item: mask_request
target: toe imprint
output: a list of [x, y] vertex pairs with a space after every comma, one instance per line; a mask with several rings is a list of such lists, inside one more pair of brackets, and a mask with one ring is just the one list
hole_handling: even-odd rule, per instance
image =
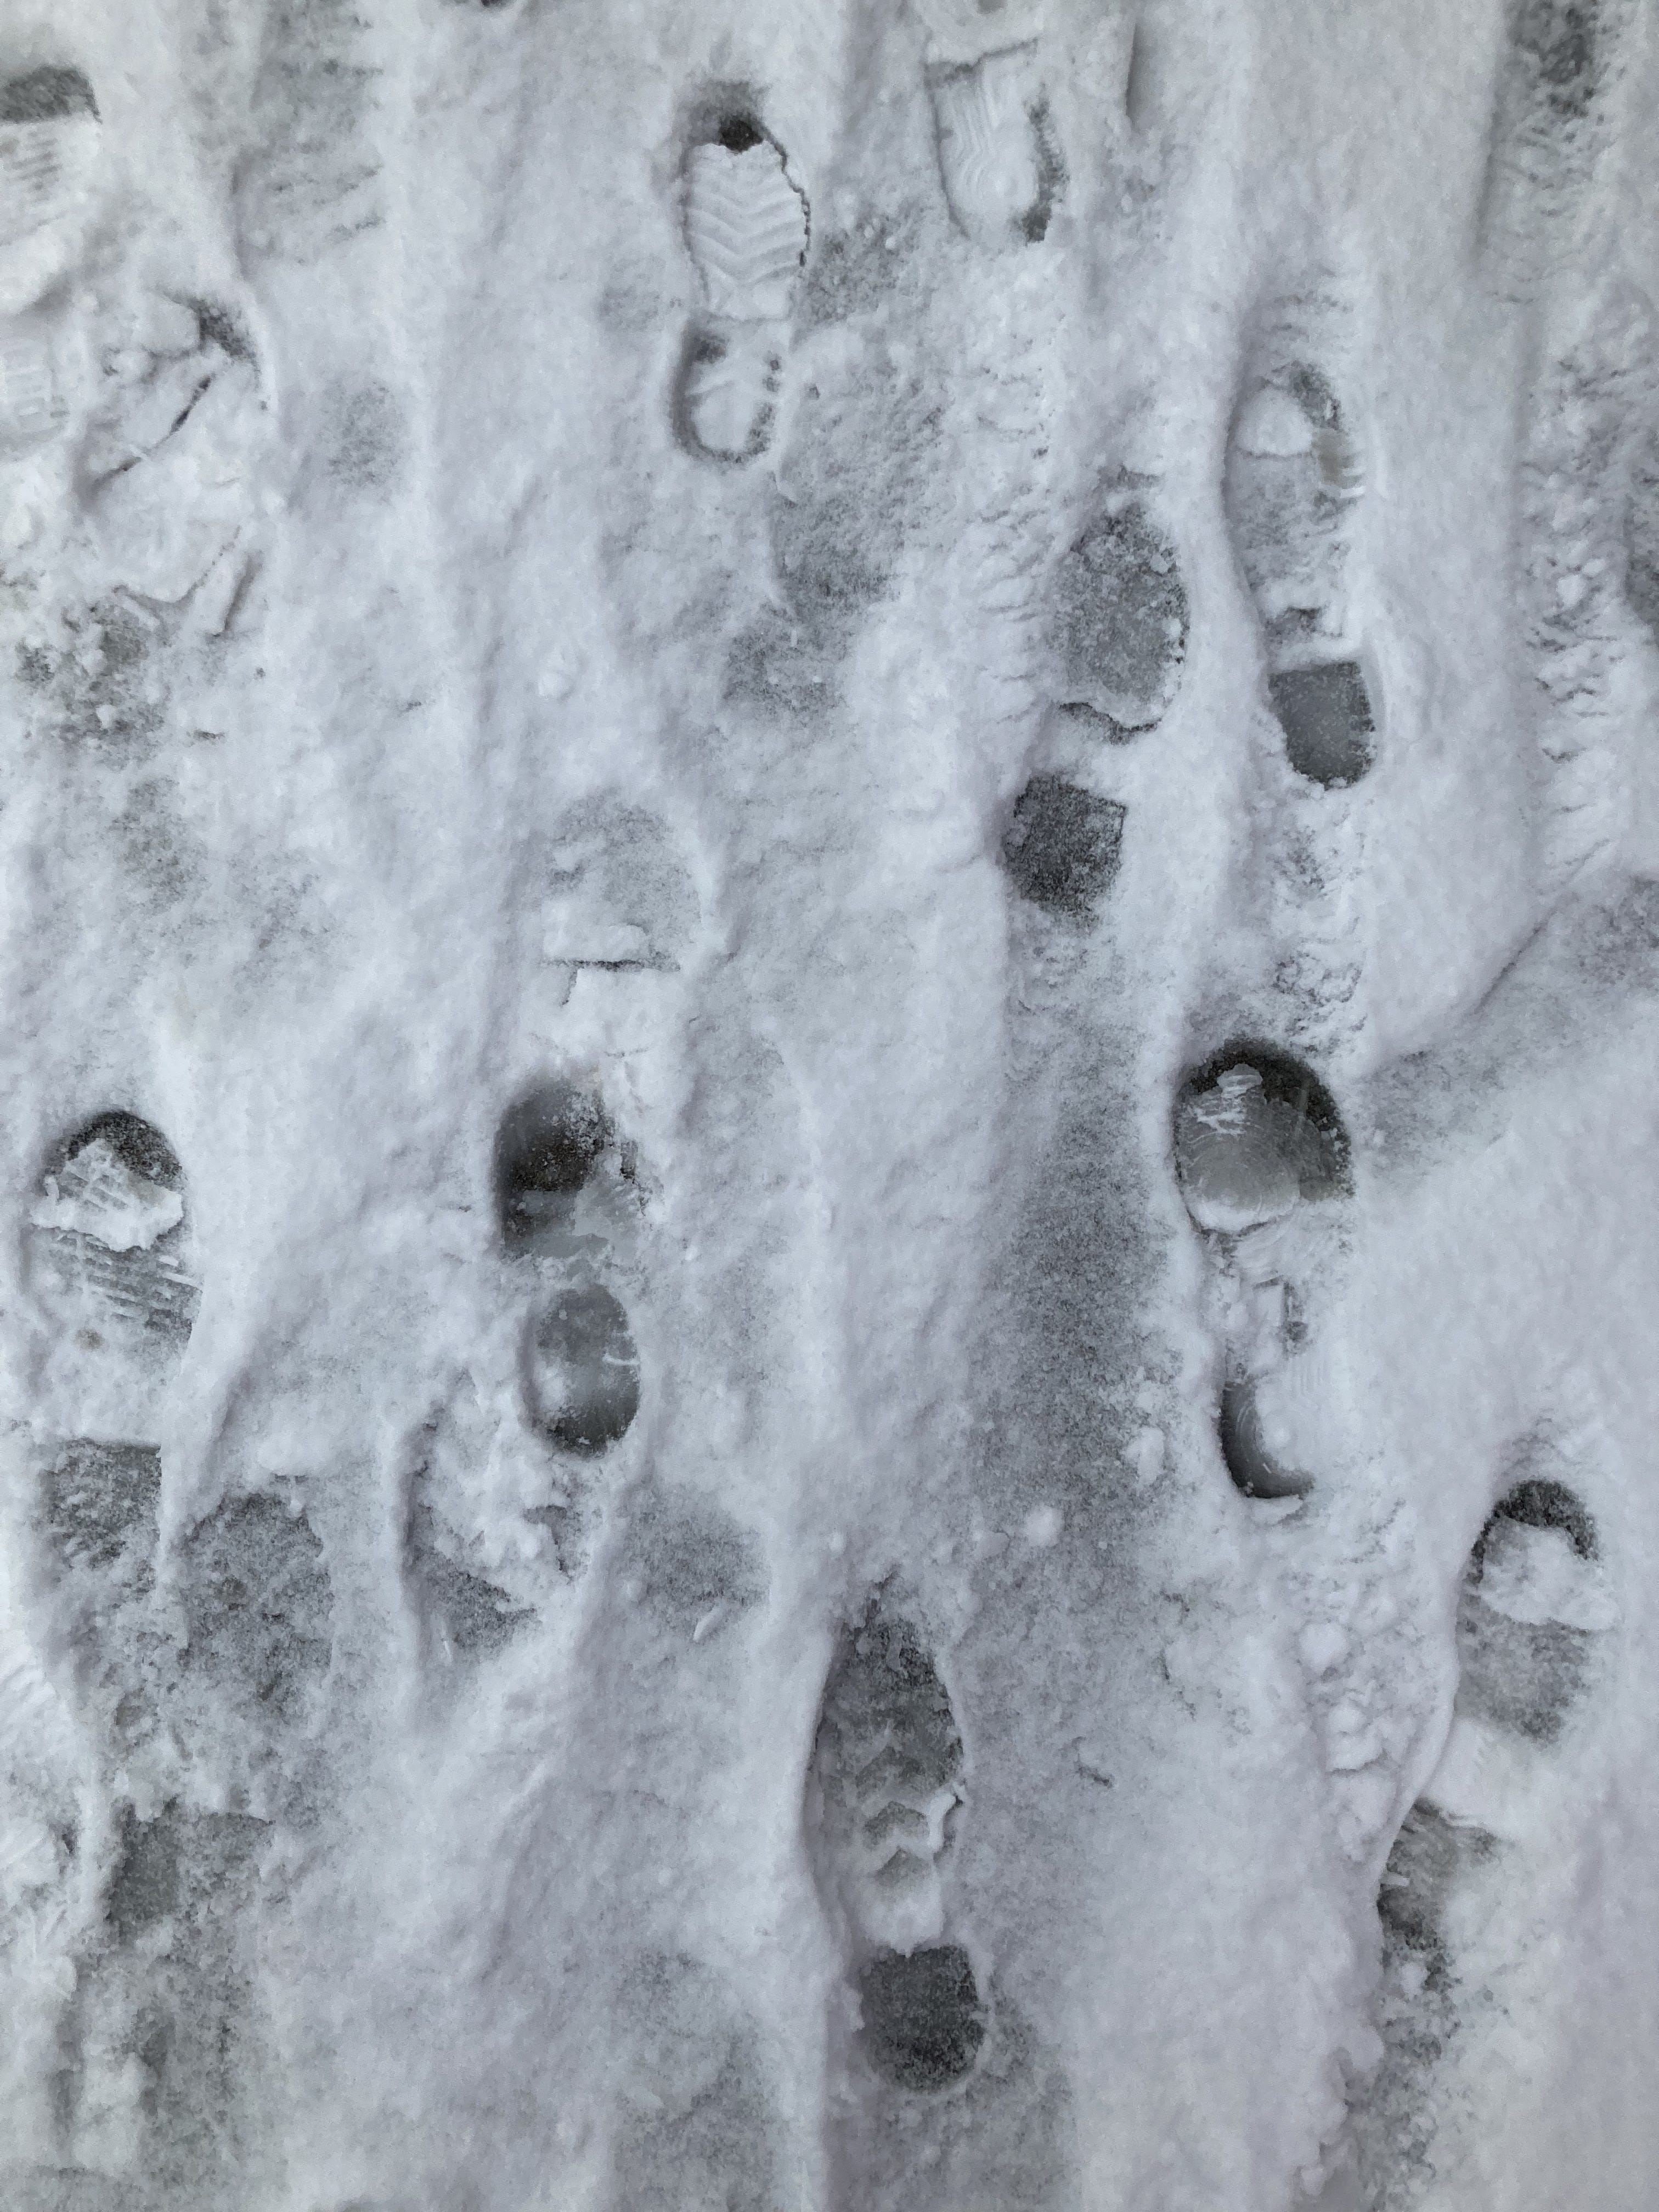
[[1029, 56], [1012, 51], [994, 54], [969, 66], [936, 70], [929, 78], [941, 175], [951, 214], [959, 228], [977, 244], [988, 247], [1037, 242], [1045, 238], [1064, 176], [1046, 102], [1031, 84]]
[[844, 1632], [825, 1686], [813, 1769], [821, 1807], [816, 1833], [820, 1875], [862, 1942], [908, 1947], [941, 1932], [943, 1910], [936, 1869], [947, 1847], [946, 1820], [959, 1800], [964, 1755], [949, 1698], [919, 1631], [880, 1593], [871, 1599], [858, 1629]]

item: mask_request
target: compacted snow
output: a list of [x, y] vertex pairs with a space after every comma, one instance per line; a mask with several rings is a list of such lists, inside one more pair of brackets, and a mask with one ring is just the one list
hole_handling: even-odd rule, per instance
[[7, 1206], [0, 1311], [0, 2201], [9, 2212], [1645, 2212], [1659, 2193], [1659, 752], [1658, 29], [1638, 0], [11, 0], [0, 25], [0, 808]]

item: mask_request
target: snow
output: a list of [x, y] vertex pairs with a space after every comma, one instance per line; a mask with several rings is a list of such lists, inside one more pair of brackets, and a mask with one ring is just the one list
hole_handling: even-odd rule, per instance
[[760, 8], [723, 0], [15, 0], [0, 33], [0, 1036], [13, 1231], [0, 1253], [0, 2203], [23, 2212], [785, 2212], [1647, 2210], [1658, 2170], [1655, 1657], [1659, 901], [1651, 22], [1627, 4], [1222, 0]]

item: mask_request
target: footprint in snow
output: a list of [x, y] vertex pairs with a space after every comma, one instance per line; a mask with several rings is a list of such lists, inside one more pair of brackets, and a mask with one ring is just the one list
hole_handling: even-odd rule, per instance
[[233, 1757], [239, 1772], [265, 1776], [260, 1790], [281, 1790], [287, 1747], [313, 1712], [332, 1660], [332, 1588], [323, 1547], [304, 1509], [262, 1491], [228, 1498], [196, 1526], [180, 1550], [179, 1583], [187, 1639], [185, 1675], [201, 1685], [219, 1717], [224, 1751]]
[[678, 1644], [706, 1645], [765, 1596], [766, 1584], [759, 1549], [751, 1534], [711, 1501], [690, 1491], [644, 1486], [629, 1499], [626, 1530], [617, 1553], [615, 1572], [622, 1594], [629, 1604], [641, 1607]]
[[231, 316], [210, 304], [149, 294], [102, 350], [102, 374], [76, 463], [88, 488], [88, 510], [106, 579], [159, 611], [192, 602], [192, 627], [205, 636], [222, 634], [240, 596], [250, 560], [256, 510], [252, 485], [264, 435], [264, 405], [251, 350]]
[[463, 1391], [423, 1434], [410, 1471], [404, 1535], [405, 1570], [422, 1618], [447, 1659], [489, 1657], [537, 1620], [543, 1579], [513, 1571], [524, 1529], [518, 1508], [548, 1528], [560, 1570], [572, 1571], [581, 1548], [590, 1471], [629, 1434], [641, 1404], [640, 1359], [626, 1309], [611, 1285], [638, 1207], [633, 1147], [621, 1144], [598, 1091], [578, 1082], [552, 1079], [526, 1091], [505, 1111], [495, 1133], [493, 1169], [496, 1224], [522, 1317], [515, 1388], [521, 1423], [541, 1446], [540, 1504], [522, 1498], [505, 1516], [491, 1488], [491, 1462], [501, 1448], [496, 1415], [475, 1391]]
[[155, 1127], [129, 1111], [117, 1109], [98, 1115], [53, 1148], [29, 1210], [29, 1280], [52, 1332], [44, 1396], [61, 1430], [149, 1439], [161, 1398], [188, 1341], [200, 1302], [181, 1164], [167, 1141]]
[[55, 359], [53, 319], [45, 312], [9, 319], [0, 325], [0, 453], [9, 458], [22, 454], [52, 440], [68, 418]]
[[502, 1118], [495, 1143], [495, 1183], [501, 1236], [509, 1255], [533, 1266], [540, 1292], [524, 1344], [524, 1395], [530, 1421], [557, 1451], [586, 1458], [602, 1453], [625, 1436], [638, 1413], [641, 1383], [638, 1356], [625, 1308], [603, 1279], [633, 1201], [632, 1148], [621, 1145], [598, 1091], [557, 1080], [538, 1087], [520, 1099]]
[[1632, 469], [1625, 517], [1624, 545], [1626, 599], [1656, 645], [1659, 645], [1659, 434], [1647, 439]]
[[486, 1658], [503, 1650], [520, 1630], [532, 1625], [536, 1612], [484, 1572], [464, 1564], [470, 1549], [457, 1523], [463, 1515], [441, 1510], [446, 1491], [442, 1458], [436, 1449], [419, 1460], [410, 1474], [404, 1532], [404, 1565], [422, 1625], [447, 1662]]
[[62, 273], [78, 246], [78, 218], [88, 205], [100, 154], [100, 119], [91, 83], [79, 68], [49, 63], [12, 76], [0, 85], [0, 313], [16, 313], [33, 303]]
[[1033, 775], [1017, 800], [1002, 846], [1003, 859], [1011, 880], [1020, 896], [1051, 914], [1087, 924], [1119, 870], [1125, 808], [1118, 802], [1095, 793], [1056, 774]]
[[38, 1494], [38, 1512], [52, 1595], [82, 1708], [96, 1737], [118, 1765], [149, 1740], [159, 1723], [166, 1668], [165, 1639], [152, 1607], [161, 1481], [161, 1455], [154, 1446], [78, 1438], [58, 1445], [47, 1457]]
[[1160, 722], [1174, 700], [1184, 661], [1188, 629], [1188, 599], [1172, 546], [1148, 511], [1140, 492], [1127, 487], [1109, 493], [1057, 562], [1048, 592], [1057, 702], [1063, 711], [1113, 742], [1126, 740]]
[[[112, 1837], [98, 1946], [82, 1962], [64, 2041], [74, 2057], [62, 2084], [65, 2144], [76, 2157], [143, 2181], [144, 2193], [118, 2202], [216, 2203], [242, 2182], [246, 2135], [268, 2060], [253, 1994], [259, 1854], [275, 1832], [265, 1820], [244, 1814], [202, 1810], [175, 1798], [142, 1815], [125, 1805]], [[61, 2201], [67, 2207], [97, 2202], [69, 2190]]]
[[62, 309], [51, 296], [80, 247], [82, 214], [88, 204], [100, 150], [100, 125], [92, 87], [82, 71], [65, 65], [42, 65], [0, 82], [0, 458], [21, 454], [56, 437], [68, 416], [58, 355]]
[[347, 0], [286, 0], [259, 13], [254, 61], [233, 179], [231, 209], [240, 257], [247, 266], [267, 255], [310, 265], [385, 218], [380, 179], [383, 149], [374, 95], [381, 67], [368, 14]]
[[544, 903], [541, 950], [544, 958], [571, 969], [672, 971], [678, 967], [696, 929], [700, 906], [692, 878], [663, 823], [653, 814], [601, 794], [574, 806], [557, 825], [542, 854], [548, 889]]
[[1526, 1474], [1500, 1498], [1475, 1543], [1462, 1578], [1456, 1620], [1459, 1676], [1451, 1733], [1437, 1768], [1399, 1831], [1377, 1897], [1382, 1937], [1382, 2067], [1355, 2124], [1364, 2203], [1389, 2207], [1414, 2201], [1434, 2170], [1430, 2158], [1443, 2105], [1435, 2075], [1459, 2036], [1490, 2006], [1472, 1950], [1504, 1943], [1505, 1899], [1524, 1878], [1524, 1858], [1534, 1819], [1555, 1802], [1554, 1771], [1563, 1747], [1591, 1691], [1614, 1615], [1598, 1528], [1553, 1454], [1534, 1445]]
[[1255, 1042], [1239, 1040], [1188, 1074], [1177, 1092], [1174, 1115], [1174, 1159], [1186, 1209], [1206, 1241], [1221, 1315], [1223, 1368], [1218, 1433], [1223, 1457], [1234, 1484], [1247, 1496], [1273, 1500], [1304, 1495], [1315, 1479], [1286, 1456], [1268, 1413], [1273, 1400], [1294, 1399], [1309, 1344], [1310, 1297], [1328, 1261], [1333, 1234], [1332, 1205], [1352, 1191], [1348, 1138], [1334, 1098], [1314, 1072], [1289, 1054]]
[[809, 1785], [807, 1828], [817, 1884], [844, 1946], [862, 2020], [856, 2044], [864, 2063], [878, 2080], [911, 2093], [945, 2090], [970, 2074], [986, 2033], [987, 2016], [967, 1950], [947, 1938], [950, 1919], [942, 1875], [964, 1792], [964, 1751], [949, 1697], [922, 1634], [884, 1587], [871, 1597], [859, 1622], [841, 1634], [823, 1692]]
[[1570, 253], [1577, 238], [1578, 219], [1607, 131], [1607, 94], [1620, 66], [1619, 40], [1624, 10], [1602, 0], [1515, 0], [1510, 13], [1488, 140], [1486, 172], [1480, 212], [1480, 244], [1488, 274], [1501, 288], [1524, 293]]
[[677, 432], [690, 450], [708, 459], [735, 464], [753, 459], [770, 444], [788, 326], [809, 240], [807, 198], [788, 173], [785, 152], [749, 108], [734, 104], [715, 116], [687, 154], [681, 179], [685, 243], [702, 292], [704, 312], [688, 330], [676, 384], [673, 412]]
[[[258, 1498], [222, 1508], [185, 1543], [172, 1596], [156, 1589], [162, 1458], [154, 1443], [78, 1437], [47, 1454], [35, 1504], [52, 1606], [116, 1820], [108, 1852], [93, 1868], [102, 1908], [62, 2022], [65, 2064], [58, 2099], [65, 2152], [95, 2166], [129, 2160], [164, 2186], [196, 2187], [222, 2154], [221, 2122], [237, 2106], [245, 2008], [234, 1958], [251, 1852], [267, 1828], [262, 1817], [196, 1811], [176, 1800], [141, 1814], [130, 1792], [154, 1796], [158, 1778], [198, 1769], [210, 1796], [254, 1795], [270, 1810], [289, 1801], [282, 1775], [294, 1729], [329, 1655], [327, 1587], [308, 1528], [273, 1500]], [[31, 1267], [46, 1309], [71, 1335], [82, 1364], [58, 1386], [80, 1382], [77, 1410], [142, 1437], [189, 1334], [198, 1294], [190, 1271], [183, 1173], [167, 1140], [137, 1115], [103, 1114], [57, 1149], [31, 1213]]]
[[964, 234], [980, 246], [996, 250], [1043, 240], [1064, 185], [1065, 170], [1039, 69], [1040, 7], [1016, 1], [988, 8], [970, 0], [918, 0], [918, 10], [927, 33], [925, 62], [941, 176], [951, 217]]
[[303, 1516], [267, 1495], [231, 1499], [198, 1526], [180, 1547], [172, 1593], [159, 1595], [155, 1569], [162, 1463], [153, 1447], [80, 1441], [59, 1448], [41, 1480], [39, 1510], [52, 1588], [114, 1815], [90, 1867], [100, 1909], [78, 1967], [60, 2037], [66, 2057], [58, 2096], [64, 2150], [71, 2159], [137, 2173], [182, 2201], [235, 2166], [235, 2132], [261, 2062], [246, 1948], [259, 1849], [304, 1796], [297, 1759], [331, 1655], [331, 1595], [320, 1547]]
[[1364, 463], [1358, 437], [1323, 361], [1335, 350], [1336, 315], [1325, 303], [1297, 301], [1283, 304], [1250, 351], [1231, 427], [1225, 465], [1224, 506], [1232, 543], [1267, 635], [1269, 700], [1285, 735], [1287, 758], [1296, 772], [1328, 788], [1358, 781], [1373, 764], [1376, 714], [1361, 660], [1348, 584], [1353, 511], [1363, 489]]
[[1602, 1583], [1600, 1536], [1585, 1507], [1569, 1486], [1548, 1475], [1534, 1474], [1515, 1485], [1500, 1502], [1474, 1548], [1461, 1596], [1457, 1624], [1459, 1667], [1458, 1717], [1486, 1729], [1506, 1729], [1541, 1746], [1559, 1741], [1590, 1680], [1598, 1639], [1611, 1625], [1611, 1609]]

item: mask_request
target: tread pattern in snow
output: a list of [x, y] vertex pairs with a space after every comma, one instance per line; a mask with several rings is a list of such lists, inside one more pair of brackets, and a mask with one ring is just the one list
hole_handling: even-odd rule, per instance
[[154, 1344], [176, 1354], [188, 1339], [199, 1306], [200, 1290], [187, 1265], [187, 1225], [183, 1170], [173, 1149], [153, 1127], [129, 1111], [117, 1110], [99, 1115], [58, 1147], [31, 1210], [33, 1256], [44, 1298], [62, 1324], [129, 1349]]
[[0, 267], [9, 247], [76, 211], [85, 198], [98, 150], [100, 114], [90, 82], [78, 68], [64, 64], [42, 64], [0, 83]]
[[862, 2056], [879, 2079], [912, 2091], [943, 2088], [970, 2071], [985, 2036], [986, 2015], [968, 1954], [959, 1943], [941, 1941], [949, 1918], [940, 1873], [963, 1793], [964, 1753], [951, 1702], [921, 1631], [884, 1589], [872, 1596], [858, 1625], [843, 1631], [826, 1681], [813, 1759], [811, 1833], [820, 1887], [843, 1929], [860, 1997]]
[[689, 327], [674, 386], [672, 419], [678, 437], [690, 451], [712, 459], [738, 464], [754, 459], [769, 446], [788, 326], [807, 253], [811, 226], [807, 198], [789, 174], [785, 152], [748, 109], [736, 106], [718, 115], [687, 154], [682, 177], [684, 237], [703, 294], [706, 313]]
[[1545, 1746], [1556, 1742], [1588, 1685], [1598, 1636], [1593, 1598], [1599, 1587], [1599, 1539], [1583, 1503], [1568, 1486], [1550, 1478], [1533, 1477], [1515, 1486], [1498, 1504], [1475, 1547], [1462, 1593], [1458, 1614], [1459, 1709]]
[[1511, 0], [1491, 131], [1480, 234], [1489, 273], [1499, 286], [1525, 293], [1571, 252], [1590, 180], [1605, 139], [1606, 95], [1617, 70], [1626, 10], [1620, 0]]

